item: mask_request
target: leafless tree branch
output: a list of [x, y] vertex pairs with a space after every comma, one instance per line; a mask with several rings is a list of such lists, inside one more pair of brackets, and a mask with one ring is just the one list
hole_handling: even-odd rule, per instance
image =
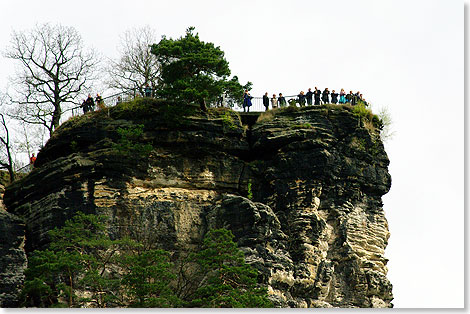
[[130, 92], [136, 89], [143, 95], [147, 84], [153, 88], [155, 88], [160, 85], [160, 65], [155, 56], [151, 52], [150, 46], [158, 41], [155, 31], [148, 26], [140, 28], [136, 28], [126, 31], [121, 38], [121, 42], [118, 49], [121, 55], [120, 60], [109, 60], [107, 70], [109, 77], [108, 83], [109, 87], [124, 91]]
[[27, 123], [43, 125], [51, 134], [59, 125], [61, 116], [65, 107], [79, 103], [79, 98], [84, 96], [91, 82], [96, 79], [99, 58], [93, 50], [84, 50], [81, 37], [75, 28], [58, 25], [42, 24], [29, 31], [13, 31], [10, 45], [4, 53], [5, 57], [18, 61], [20, 65], [15, 77], [12, 81], [15, 91], [11, 99], [12, 103], [17, 106], [12, 116]]

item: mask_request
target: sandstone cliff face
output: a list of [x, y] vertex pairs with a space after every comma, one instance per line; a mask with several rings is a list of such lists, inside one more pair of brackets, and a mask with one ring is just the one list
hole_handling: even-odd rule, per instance
[[[0, 206], [0, 307], [14, 307], [17, 303], [17, 297], [21, 288], [24, 278], [24, 270], [26, 267], [26, 255], [24, 249], [24, 223], [17, 217], [5, 211], [2, 203]], [[0, 189], [3, 193], [3, 185]]]
[[[259, 283], [266, 285], [275, 304], [284, 307], [391, 307], [392, 287], [386, 276], [387, 270], [384, 253], [389, 235], [387, 223], [382, 207], [381, 197], [390, 189], [391, 181], [387, 168], [389, 161], [378, 136], [349, 111], [341, 107], [310, 108], [294, 111], [286, 110], [262, 119], [248, 129], [235, 114], [217, 113], [210, 115], [192, 114], [171, 123], [162, 118], [162, 111], [154, 108], [145, 114], [126, 115], [126, 119], [117, 111], [86, 116], [65, 123], [50, 140], [38, 156], [37, 167], [29, 176], [8, 187], [4, 198], [8, 211], [23, 218], [26, 223], [26, 252], [47, 245], [47, 230], [61, 225], [77, 211], [106, 214], [109, 218], [109, 233], [117, 237], [126, 233], [143, 234], [157, 246], [170, 250], [184, 250], [196, 247], [208, 229], [225, 227], [233, 232], [248, 261], [260, 271]], [[144, 125], [143, 142], [151, 143], [154, 148], [149, 158], [133, 155], [118, 155], [109, 144], [120, 140], [115, 130], [136, 124]], [[250, 191], [253, 196], [251, 201], [246, 197]]]

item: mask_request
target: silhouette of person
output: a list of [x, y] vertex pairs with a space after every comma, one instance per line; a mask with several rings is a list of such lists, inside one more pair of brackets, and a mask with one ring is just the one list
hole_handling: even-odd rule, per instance
[[298, 96], [298, 100], [300, 107], [304, 107], [305, 105], [306, 96], [305, 95], [303, 91], [302, 90]]
[[334, 89], [331, 93], [331, 101], [333, 104], [337, 104], [338, 100], [338, 93], [334, 92], [336, 91]]
[[285, 98], [282, 93], [279, 93], [279, 95], [278, 102], [280, 107], [285, 107], [287, 104]]
[[325, 88], [325, 89], [322, 94], [322, 102], [325, 104], [329, 103], [329, 95], [330, 91], [329, 93], [328, 88]]
[[245, 90], [244, 96], [243, 107], [244, 112], [249, 112], [249, 108], [253, 105], [252, 104], [251, 100], [252, 98], [249, 93], [248, 90]]
[[314, 94], [314, 98], [315, 102], [314, 105], [320, 105], [321, 90], [319, 90], [316, 86], [315, 89]]
[[267, 91], [263, 96], [263, 104], [265, 108], [265, 110], [266, 112], [269, 108], [269, 99]]
[[311, 88], [308, 88], [308, 92], [306, 94], [307, 105], [312, 105], [312, 101], [313, 93], [311, 90]]

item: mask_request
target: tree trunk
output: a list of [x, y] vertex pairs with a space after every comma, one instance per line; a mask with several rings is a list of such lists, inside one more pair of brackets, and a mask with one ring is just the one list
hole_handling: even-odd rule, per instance
[[207, 112], [207, 108], [206, 104], [205, 99], [202, 99], [198, 102], [200, 103], [200, 107], [203, 112]]
[[60, 103], [54, 105], [55, 109], [53, 113], [51, 124], [51, 128], [49, 129], [50, 133], [50, 136], [52, 136], [53, 131], [57, 129], [59, 126], [60, 125], [61, 111]]

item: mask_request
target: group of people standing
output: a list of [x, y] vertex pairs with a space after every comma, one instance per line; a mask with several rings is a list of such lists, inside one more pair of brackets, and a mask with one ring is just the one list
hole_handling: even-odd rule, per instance
[[[351, 90], [348, 95], [342, 88], [339, 94], [335, 90], [329, 91], [327, 87], [322, 93], [316, 86], [313, 92], [310, 87], [305, 95], [302, 90], [298, 96], [298, 102], [302, 108], [307, 101], [307, 105], [312, 105], [312, 100], [314, 100], [314, 105], [327, 104], [327, 103], [338, 104], [347, 104], [356, 105], [360, 102], [364, 103], [367, 107], [367, 103], [363, 97], [363, 95], [358, 91], [354, 94]], [[331, 100], [329, 99], [331, 94]]]
[[[367, 106], [368, 105], [363, 96], [359, 91], [355, 93], [351, 91], [347, 95], [343, 88], [338, 94], [334, 89], [330, 92], [328, 88], [325, 88], [322, 93], [316, 86], [313, 92], [310, 87], [307, 93], [301, 92], [297, 95], [297, 99], [293, 100], [296, 104], [297, 103], [302, 107], [306, 105], [318, 105], [330, 103], [335, 104], [347, 104], [356, 105], [360, 102]], [[263, 104], [266, 110], [269, 110], [270, 104], [272, 109], [286, 106], [287, 102], [284, 96], [280, 92], [278, 98], [275, 93], [270, 99], [269, 97], [267, 91], [263, 97]], [[248, 111], [252, 104], [251, 100], [252, 98], [247, 90], [245, 89], [243, 105], [243, 109]]]
[[95, 109], [95, 102], [99, 109], [102, 109], [100, 108], [104, 107], [104, 102], [102, 98], [98, 92], [94, 101], [93, 96], [92, 98], [91, 94], [89, 94], [86, 100], [84, 100], [80, 107], [82, 107], [84, 114], [85, 114], [88, 112], [93, 112]]

